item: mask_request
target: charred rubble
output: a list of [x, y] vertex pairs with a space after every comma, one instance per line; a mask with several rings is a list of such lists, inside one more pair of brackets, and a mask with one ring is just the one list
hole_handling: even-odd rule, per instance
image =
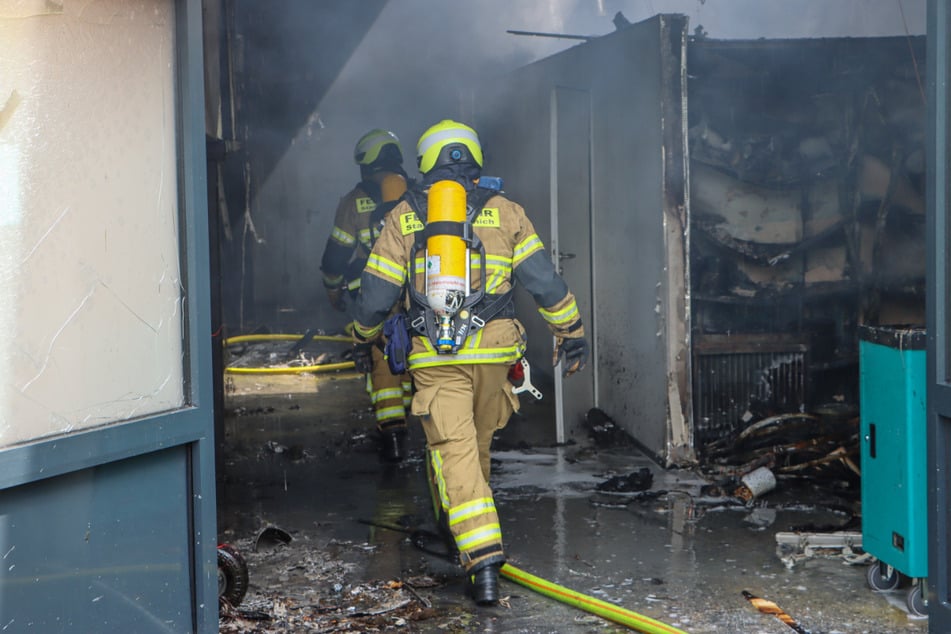
[[925, 55], [923, 38], [880, 38], [744, 42], [696, 39], [688, 48], [691, 245], [691, 296], [694, 354], [695, 438], [701, 461], [714, 471], [735, 476], [764, 465], [790, 477], [817, 475], [850, 482], [858, 476], [858, 326], [864, 324], [924, 324], [925, 301], [924, 212], [925, 97], [922, 86]]

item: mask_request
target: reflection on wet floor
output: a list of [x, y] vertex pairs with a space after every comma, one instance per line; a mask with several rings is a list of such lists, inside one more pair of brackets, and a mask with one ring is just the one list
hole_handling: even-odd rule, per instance
[[[411, 432], [411, 458], [399, 465], [385, 465], [377, 459], [371, 411], [359, 376], [345, 374], [329, 376], [241, 377], [228, 393], [224, 467], [218, 490], [220, 540], [234, 544], [247, 556], [251, 587], [244, 602], [223, 619], [221, 632], [360, 631], [473, 632], [617, 632], [629, 630], [503, 581], [504, 606], [478, 609], [462, 596], [461, 568], [413, 546], [413, 532], [434, 530], [422, 459], [423, 437], [417, 425]], [[872, 593], [865, 582], [865, 565], [839, 551], [784, 561], [777, 552], [776, 533], [805, 525], [842, 525], [843, 512], [823, 506], [809, 486], [783, 485], [751, 506], [700, 495], [704, 480], [689, 470], [662, 470], [634, 450], [599, 450], [581, 442], [563, 447], [551, 447], [548, 409], [534, 405], [501, 434], [493, 458], [493, 483], [510, 562], [525, 571], [692, 633], [781, 633], [794, 631], [774, 616], [760, 613], [743, 595], [744, 591], [776, 603], [809, 632], [872, 633], [927, 632], [927, 620], [910, 618], [903, 606], [903, 591], [887, 594]], [[652, 472], [651, 495], [597, 491], [595, 487], [614, 476], [634, 473], [647, 466]], [[255, 538], [268, 526], [279, 527], [292, 537], [290, 544], [273, 543], [254, 552]]]

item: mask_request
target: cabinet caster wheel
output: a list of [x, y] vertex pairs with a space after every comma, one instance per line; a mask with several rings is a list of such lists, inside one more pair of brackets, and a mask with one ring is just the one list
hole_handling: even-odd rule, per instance
[[906, 605], [911, 615], [920, 617], [927, 616], [927, 603], [924, 597], [921, 582], [914, 584], [909, 590], [906, 596]]
[[867, 568], [867, 581], [869, 586], [875, 591], [882, 592], [893, 590], [898, 587], [900, 580], [900, 573], [894, 568], [881, 561], [878, 561]]

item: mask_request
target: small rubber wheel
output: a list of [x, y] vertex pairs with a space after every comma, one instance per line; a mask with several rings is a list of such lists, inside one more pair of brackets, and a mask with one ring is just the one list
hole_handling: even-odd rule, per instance
[[218, 545], [217, 554], [218, 578], [218, 595], [229, 602], [233, 606], [238, 606], [246, 595], [249, 585], [248, 567], [242, 555], [229, 544]]
[[868, 584], [873, 590], [881, 592], [893, 590], [898, 587], [901, 579], [900, 574], [895, 568], [888, 566], [882, 560], [867, 567], [867, 580]]
[[906, 605], [911, 615], [918, 616], [927, 616], [927, 604], [923, 595], [921, 583], [915, 583], [909, 590], [906, 596]]

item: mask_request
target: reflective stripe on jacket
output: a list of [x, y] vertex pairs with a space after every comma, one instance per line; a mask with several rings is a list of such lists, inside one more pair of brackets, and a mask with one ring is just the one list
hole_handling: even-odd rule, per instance
[[352, 291], [359, 287], [360, 275], [375, 238], [371, 223], [372, 212], [377, 208], [377, 201], [359, 184], [340, 200], [335, 215], [334, 226], [327, 241], [321, 262], [321, 269], [325, 286], [334, 287], [347, 285]]

